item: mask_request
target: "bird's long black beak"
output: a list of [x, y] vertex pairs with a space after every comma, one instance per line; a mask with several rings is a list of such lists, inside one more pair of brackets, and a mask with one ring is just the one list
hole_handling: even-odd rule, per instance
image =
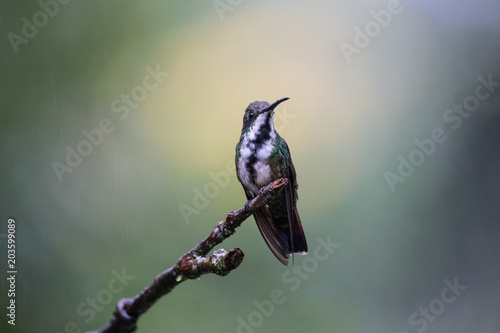
[[289, 99], [288, 97], [284, 97], [286, 98], [282, 98], [278, 100], [271, 105], [265, 109], [265, 112], [274, 110], [279, 104]]

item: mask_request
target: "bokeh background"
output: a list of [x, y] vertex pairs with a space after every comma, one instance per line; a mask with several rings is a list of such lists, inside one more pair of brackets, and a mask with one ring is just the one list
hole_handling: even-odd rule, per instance
[[[251, 217], [221, 248], [241, 247], [246, 256], [241, 266], [226, 277], [208, 276], [182, 284], [139, 319], [139, 332], [500, 332], [500, 93], [500, 9], [500, 1], [431, 0], [413, 1], [190, 1], [36, 1], [6, 0], [0, 4], [0, 145], [1, 149], [0, 234], [1, 332], [82, 332], [102, 327], [109, 319], [118, 299], [135, 295], [211, 231], [228, 212], [242, 207], [246, 199], [231, 167], [245, 107], [254, 100], [274, 101], [285, 96], [292, 98], [276, 109], [275, 124], [290, 146], [299, 181], [299, 209], [311, 251], [308, 257], [295, 257], [295, 272], [279, 263], [265, 245]], [[7, 324], [6, 239], [8, 217], [16, 220], [17, 270], [15, 327]], [[427, 155], [419, 152], [415, 140], [429, 140], [437, 127], [447, 137]], [[397, 175], [401, 159], [412, 157], [417, 166], [399, 168], [407, 175], [390, 185], [387, 172]], [[313, 255], [321, 241], [337, 244], [331, 254]], [[278, 305], [262, 310], [257, 304], [268, 304], [274, 289], [283, 292]], [[67, 167], [67, 153], [78, 148], [88, 156], [68, 158], [74, 167]], [[455, 111], [466, 102], [476, 111]], [[460, 286], [453, 295], [445, 281]], [[93, 133], [95, 144], [89, 145], [85, 133]], [[494, 83], [481, 87], [480, 77]]]

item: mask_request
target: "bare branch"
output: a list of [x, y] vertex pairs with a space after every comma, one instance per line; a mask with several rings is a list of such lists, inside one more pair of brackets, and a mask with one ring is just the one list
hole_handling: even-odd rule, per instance
[[205, 274], [211, 273], [223, 276], [228, 274], [239, 266], [243, 259], [244, 255], [240, 249], [236, 248], [227, 252], [223, 249], [215, 251], [211, 256], [205, 257], [214, 247], [233, 234], [236, 228], [254, 212], [282, 190], [288, 183], [288, 178], [281, 178], [260, 189], [258, 196], [247, 202], [243, 208], [229, 213], [224, 221], [219, 222], [209, 235], [181, 258], [175, 265], [158, 275], [152, 284], [146, 288], [139, 294], [132, 298], [127, 298], [119, 300], [110, 322], [99, 330], [87, 333], [128, 333], [136, 330], [138, 317], [144, 313], [160, 298], [171, 291], [180, 283], [190, 279], [196, 279]]

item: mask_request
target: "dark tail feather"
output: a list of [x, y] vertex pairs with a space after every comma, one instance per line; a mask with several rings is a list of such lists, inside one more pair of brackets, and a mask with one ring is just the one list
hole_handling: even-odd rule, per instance
[[289, 255], [294, 253], [305, 254], [308, 250], [306, 239], [301, 225], [300, 218], [296, 209], [294, 211], [292, 218], [292, 223], [289, 223], [288, 217], [284, 214], [280, 221], [273, 215], [267, 206], [253, 213], [258, 227], [266, 243], [278, 260], [285, 265], [288, 265]]
[[305, 254], [308, 252], [308, 248], [307, 243], [304, 232], [301, 225], [301, 221], [298, 212], [297, 208], [294, 209], [292, 220], [291, 237], [290, 247], [291, 249], [290, 253], [294, 253]]

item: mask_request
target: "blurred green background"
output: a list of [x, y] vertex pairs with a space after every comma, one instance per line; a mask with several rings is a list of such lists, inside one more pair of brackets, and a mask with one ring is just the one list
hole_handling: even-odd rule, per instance
[[[295, 271], [282, 265], [271, 255], [251, 217], [221, 248], [241, 247], [246, 256], [241, 266], [226, 277], [208, 276], [182, 284], [139, 319], [139, 332], [500, 332], [500, 204], [500, 85], [500, 1], [464, 1], [228, 1], [36, 1], [4, 0], [0, 5], [0, 131], [1, 135], [0, 222], [1, 332], [82, 332], [99, 328], [108, 322], [119, 298], [134, 296], [206, 235], [230, 211], [242, 207], [246, 197], [231, 168], [246, 106], [256, 100], [270, 101], [290, 96], [275, 112], [275, 125], [290, 147], [300, 183], [298, 204], [311, 254], [295, 257]], [[7, 219], [16, 220], [17, 271], [15, 327], [7, 324]], [[322, 242], [336, 243], [330, 254], [320, 247]], [[431, 141], [434, 129], [441, 129], [441, 142]], [[272, 296], [276, 289], [283, 294], [277, 303]]]

